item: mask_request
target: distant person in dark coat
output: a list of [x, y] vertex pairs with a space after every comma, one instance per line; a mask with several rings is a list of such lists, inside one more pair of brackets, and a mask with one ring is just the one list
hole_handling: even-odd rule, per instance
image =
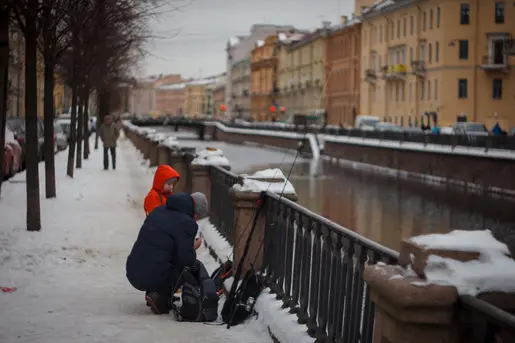
[[208, 216], [208, 204], [205, 195], [197, 192], [190, 195], [185, 193], [178, 193], [169, 196], [165, 206], [156, 207], [147, 217], [140, 230], [139, 234], [126, 263], [126, 274], [129, 281], [136, 289], [146, 292], [146, 302], [155, 314], [169, 313], [170, 299], [181, 285], [181, 277], [185, 268], [197, 269], [200, 262], [196, 260], [196, 250], [201, 244], [200, 238], [196, 238], [198, 227], [196, 221]]

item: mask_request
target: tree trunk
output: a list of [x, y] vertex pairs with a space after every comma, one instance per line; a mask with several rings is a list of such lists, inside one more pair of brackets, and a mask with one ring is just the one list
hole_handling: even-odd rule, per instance
[[45, 181], [46, 199], [56, 197], [55, 163], [54, 138], [54, 96], [53, 92], [55, 83], [54, 76], [55, 65], [51, 57], [47, 56], [45, 61], [44, 84], [44, 142], [45, 170]]
[[[38, 166], [39, 162], [38, 141], [38, 122], [37, 109], [38, 105], [37, 92], [37, 40], [38, 36], [36, 22], [36, 14], [32, 13], [30, 16], [26, 16], [25, 45], [25, 117], [26, 163], [26, 167], [27, 223], [27, 230], [32, 231], [38, 231], [41, 229], [40, 206], [39, 177]], [[33, 0], [29, 4], [33, 8], [37, 8], [37, 0]], [[27, 12], [32, 11], [30, 8]]]
[[76, 147], [77, 125], [77, 117], [78, 87], [74, 84], [71, 85], [72, 93], [72, 106], [71, 110], [70, 133], [70, 138], [68, 154], [67, 169], [67, 175], [73, 178], [74, 176], [75, 149]]
[[9, 13], [7, 9], [1, 6], [0, 11], [0, 195], [1, 193], [2, 183], [4, 175], [4, 162], [5, 131], [7, 112], [8, 81], [9, 59]]
[[84, 132], [88, 131], [87, 130], [84, 126], [83, 115], [83, 87], [77, 87], [77, 91], [80, 92], [79, 102], [79, 106], [77, 119], [78, 123], [77, 134], [77, 141], [76, 164], [76, 168], [82, 168], [82, 141], [84, 136]]
[[68, 154], [67, 169], [67, 175], [73, 178], [74, 176], [74, 170], [75, 154], [77, 131], [77, 113], [78, 93], [79, 89], [78, 84], [78, 60], [79, 56], [78, 37], [77, 29], [75, 27], [72, 31], [72, 39], [73, 43], [72, 46], [73, 52], [72, 65], [71, 86], [72, 96], [70, 128], [70, 138]]
[[90, 151], [89, 140], [90, 134], [89, 125], [89, 95], [90, 91], [88, 86], [84, 86], [84, 109], [83, 118], [84, 126], [86, 129], [84, 131], [84, 140], [83, 138], [84, 146], [84, 153], [83, 157], [85, 160], [89, 158]]

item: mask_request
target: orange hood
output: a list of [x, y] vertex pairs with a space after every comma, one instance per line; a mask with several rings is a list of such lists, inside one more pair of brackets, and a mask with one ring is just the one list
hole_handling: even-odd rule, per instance
[[153, 188], [157, 191], [162, 192], [163, 190], [164, 183], [168, 180], [172, 178], [177, 178], [178, 181], [180, 178], [180, 176], [178, 172], [174, 169], [168, 165], [159, 165], [154, 176], [153, 183]]

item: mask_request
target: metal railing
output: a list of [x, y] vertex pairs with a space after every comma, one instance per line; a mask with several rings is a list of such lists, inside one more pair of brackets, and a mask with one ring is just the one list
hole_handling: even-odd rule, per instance
[[363, 237], [289, 200], [268, 192], [265, 202], [266, 210], [266, 217], [263, 270], [266, 274], [272, 290], [278, 294], [284, 303], [284, 307], [289, 307], [291, 312], [297, 314], [300, 323], [306, 324], [310, 335], [321, 339], [328, 338], [333, 341], [372, 343], [374, 320], [374, 305], [370, 298], [370, 292], [363, 279], [364, 266], [381, 261], [390, 264], [397, 263], [398, 253]]
[[[452, 135], [436, 135], [422, 132], [404, 131], [370, 131], [351, 128], [341, 128], [332, 126], [306, 125], [296, 125], [285, 123], [252, 123], [242, 124], [219, 121], [228, 127], [246, 129], [253, 129], [275, 131], [297, 132], [301, 133], [308, 132], [337, 136], [343, 136], [366, 139], [388, 140], [400, 142], [445, 145], [454, 147], [459, 146], [472, 147], [486, 149], [494, 149], [515, 150], [515, 136], [497, 136], [491, 135], [483, 136], [458, 134]], [[217, 121], [216, 119], [202, 118], [187, 118], [173, 117], [168, 120], [168, 125], [202, 126], [207, 121]], [[150, 120], [146, 122], [134, 120], [134, 124], [143, 126], [154, 125], [161, 125], [158, 120]]]
[[232, 244], [234, 244], [234, 212], [233, 201], [229, 193], [229, 189], [238, 182], [239, 176], [219, 166], [211, 166], [210, 169], [211, 191], [210, 210], [210, 221], [227, 240]]
[[459, 303], [460, 336], [462, 342], [473, 343], [508, 343], [515, 342], [515, 315], [509, 313], [487, 302], [471, 296], [461, 296]]

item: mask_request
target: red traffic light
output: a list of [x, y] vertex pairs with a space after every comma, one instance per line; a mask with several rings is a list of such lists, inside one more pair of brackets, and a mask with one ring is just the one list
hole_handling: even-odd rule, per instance
[[270, 111], [273, 113], [277, 112], [276, 111], [276, 107], [272, 105], [270, 108]]

